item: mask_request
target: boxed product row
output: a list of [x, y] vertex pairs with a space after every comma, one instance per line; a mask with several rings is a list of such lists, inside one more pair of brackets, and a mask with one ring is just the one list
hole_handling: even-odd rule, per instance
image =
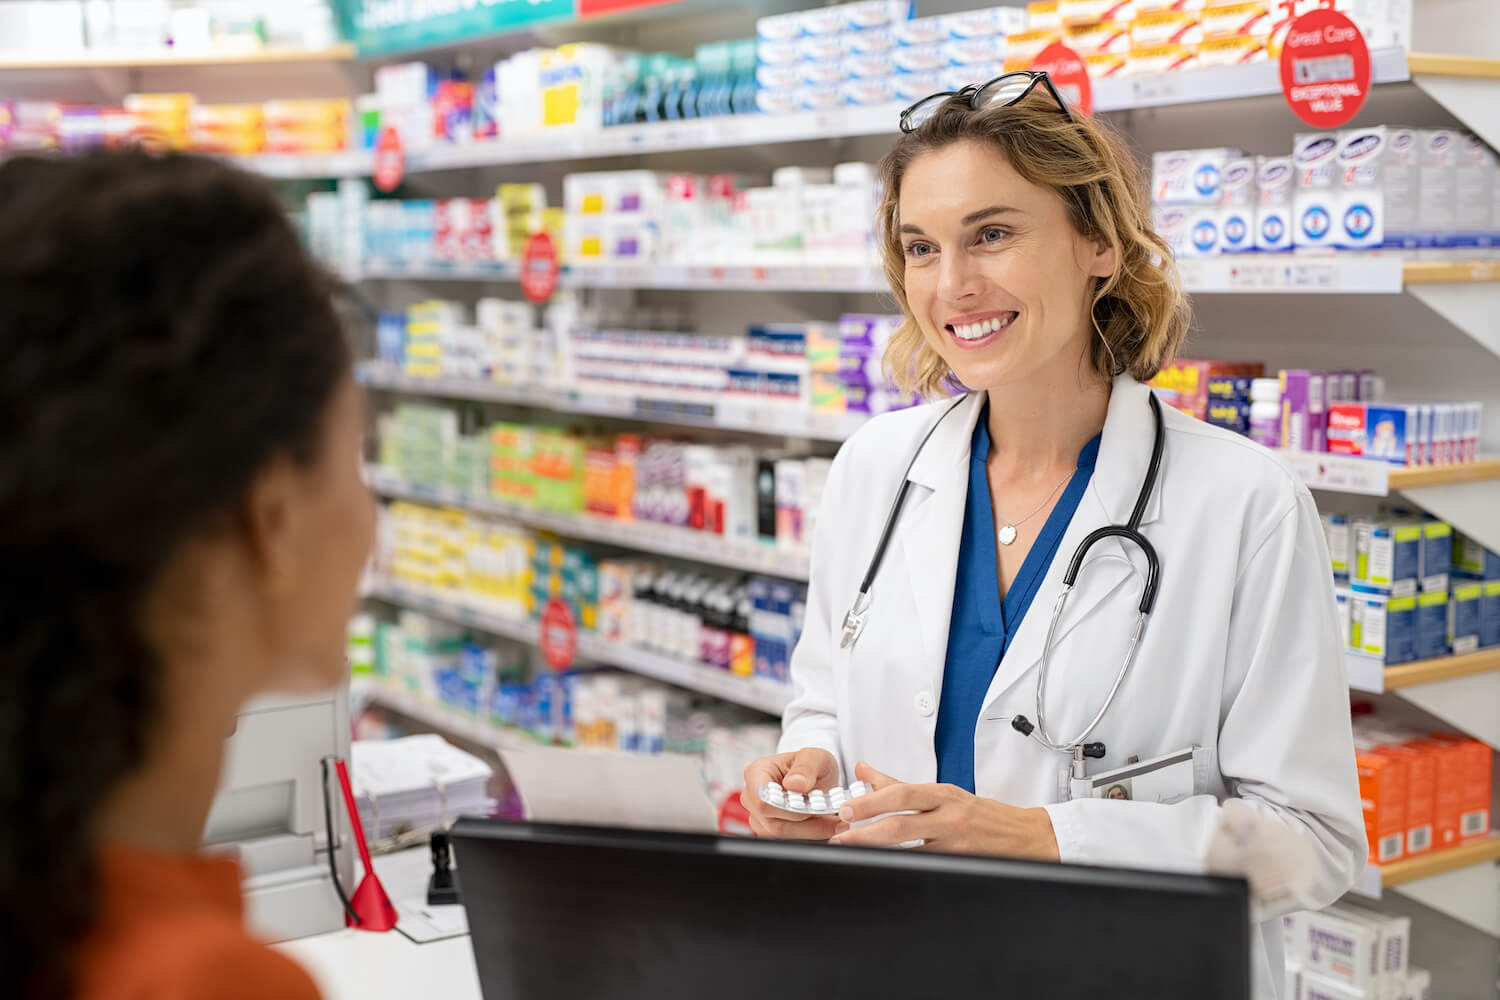
[[759, 452], [746, 445], [712, 445], [647, 438], [634, 434], [588, 434], [561, 429], [506, 423], [485, 424], [473, 433], [463, 433], [458, 411], [407, 403], [380, 419], [379, 468], [408, 482], [554, 514], [593, 516], [682, 527], [734, 542], [764, 544], [801, 552], [811, 541], [831, 460], [779, 452]]
[[1301, 452], [1322, 452], [1374, 459], [1398, 466], [1444, 465], [1475, 462], [1482, 428], [1483, 405], [1476, 402], [1385, 401], [1384, 379], [1370, 370], [1281, 370], [1275, 378], [1265, 378], [1263, 363], [1178, 359], [1166, 365], [1150, 384], [1163, 402], [1212, 424], [1247, 436], [1268, 447]]
[[1410, 965], [1411, 917], [1387, 914], [1346, 901], [1319, 911], [1304, 911], [1283, 916], [1286, 969], [1285, 1000], [1431, 1000], [1432, 974]]
[[1367, 706], [1356, 706], [1355, 730], [1356, 760], [1371, 864], [1384, 864], [1454, 847], [1462, 843], [1490, 836], [1491, 783], [1493, 750], [1481, 741], [1458, 735], [1417, 731], [1363, 711]]
[[236, 0], [229, 2], [174, 3], [170, 0], [9, 0], [0, 6], [0, 52], [59, 57], [89, 53], [108, 59], [121, 56], [154, 57], [194, 55], [223, 55], [227, 58], [252, 53], [264, 47], [320, 49], [332, 46], [339, 37], [331, 4], [324, 0]]
[[448, 300], [423, 300], [402, 311], [385, 311], [378, 315], [376, 329], [377, 360], [383, 365], [414, 377], [450, 377], [491, 381], [497, 384], [549, 388], [563, 384], [563, 333], [578, 323], [578, 305], [570, 292], [560, 292], [542, 311], [542, 325], [536, 325], [536, 308], [529, 303], [487, 298], [477, 300], [472, 323], [466, 305]]
[[221, 154], [286, 153], [327, 153], [346, 149], [350, 116], [349, 102], [341, 100], [281, 100], [240, 104], [199, 104], [191, 93], [127, 94], [119, 108], [38, 100], [0, 101], [0, 150], [77, 152], [88, 149], [139, 145], [158, 150], [191, 150]]
[[1320, 249], [1490, 252], [1500, 247], [1500, 161], [1483, 139], [1451, 130], [1374, 126], [1333, 132], [1297, 134], [1291, 156], [1255, 156], [1225, 148], [1159, 152], [1153, 155], [1153, 195], [1155, 227], [1179, 257], [1258, 251]]
[[872, 223], [877, 203], [875, 166], [851, 161], [829, 168], [783, 167], [774, 171], [769, 187], [748, 176], [674, 174], [641, 170], [571, 174], [564, 178], [565, 231], [562, 256], [573, 266], [652, 264], [728, 266], [772, 266], [801, 264], [867, 266], [875, 257]]

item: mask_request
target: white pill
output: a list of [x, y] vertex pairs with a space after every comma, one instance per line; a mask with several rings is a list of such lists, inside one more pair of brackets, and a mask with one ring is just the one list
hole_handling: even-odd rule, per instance
[[772, 789], [769, 788], [763, 791], [762, 800], [778, 808], [783, 806], [785, 801], [785, 794], [780, 788]]
[[810, 810], [820, 812], [828, 810], [828, 801], [826, 795], [821, 791], [816, 790], [808, 794], [808, 803]]
[[848, 793], [844, 788], [840, 787], [831, 790], [828, 794], [828, 799], [832, 808], [836, 809], [842, 806], [848, 800]]
[[857, 781], [849, 787], [849, 794], [851, 798], [858, 798], [863, 796], [870, 791], [869, 785], [861, 781]]
[[781, 793], [785, 790], [776, 782], [773, 781], [766, 784], [764, 787], [773, 793]]
[[795, 811], [805, 811], [807, 807], [807, 802], [802, 794], [793, 792], [788, 792], [786, 798], [787, 803], [786, 808]]

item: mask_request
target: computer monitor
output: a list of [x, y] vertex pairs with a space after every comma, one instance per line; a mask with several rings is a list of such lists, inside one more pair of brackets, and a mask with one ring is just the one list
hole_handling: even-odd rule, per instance
[[451, 831], [482, 992], [488, 1000], [561, 1000], [595, 996], [615, 1000], [765, 1000], [769, 997], [925, 998], [1205, 998], [1241, 1000], [1250, 996], [1249, 894], [1243, 880], [950, 855], [549, 824], [464, 819]]

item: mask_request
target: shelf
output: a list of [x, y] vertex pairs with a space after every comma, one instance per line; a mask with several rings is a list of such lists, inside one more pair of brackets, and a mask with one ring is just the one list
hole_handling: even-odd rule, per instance
[[1490, 79], [1500, 79], [1500, 59], [1427, 53], [1410, 53], [1407, 58], [1409, 74]]
[[1414, 261], [1406, 263], [1403, 269], [1403, 277], [1406, 285], [1500, 282], [1500, 261]]
[[1485, 459], [1470, 463], [1415, 467], [1394, 466], [1380, 461], [1325, 453], [1282, 451], [1278, 452], [1311, 489], [1381, 497], [1410, 489], [1459, 485], [1500, 479], [1500, 460]]
[[351, 62], [355, 57], [355, 46], [350, 43], [343, 43], [324, 49], [303, 49], [275, 47], [242, 51], [192, 51], [181, 53], [162, 52], [157, 53], [103, 52], [54, 57], [0, 56], [0, 71], [121, 69], [225, 65], [236, 66], [321, 62]]
[[1481, 674], [1500, 672], [1500, 646], [1471, 653], [1427, 659], [1389, 666], [1374, 658], [1351, 654], [1345, 658], [1351, 689], [1373, 693], [1379, 693]]
[[1392, 467], [1390, 474], [1390, 489], [1396, 491], [1436, 486], [1448, 486], [1500, 479], [1500, 459], [1483, 459], [1470, 463], [1417, 467]]
[[440, 732], [454, 735], [470, 742], [500, 750], [508, 750], [536, 746], [542, 742], [523, 730], [492, 723], [453, 707], [402, 690], [373, 678], [356, 676], [351, 683], [351, 697], [416, 720]]
[[[608, 642], [586, 633], [579, 633], [577, 648], [577, 661], [603, 663], [774, 715], [780, 715], [790, 699], [789, 686], [760, 678], [742, 678], [708, 666], [678, 660], [648, 651]], [[369, 589], [368, 596], [528, 645], [536, 645], [538, 624], [529, 620], [517, 620], [485, 613], [455, 602], [429, 596], [397, 584], [377, 583]]]
[[412, 483], [379, 469], [371, 469], [369, 476], [373, 490], [384, 497], [447, 506], [498, 517], [519, 524], [577, 539], [593, 541], [711, 565], [804, 581], [808, 579], [809, 557], [806, 552], [790, 552], [756, 544], [733, 544], [698, 531], [667, 525], [628, 521], [587, 514], [571, 515], [551, 514], [486, 498], [468, 496], [454, 490]]
[[1500, 860], [1500, 832], [1492, 832], [1487, 839], [1467, 843], [1380, 866], [1366, 865], [1354, 890], [1358, 894], [1379, 899], [1382, 890], [1434, 876]]
[[1367, 253], [1305, 255], [1252, 253], [1222, 255], [1203, 258], [1184, 258], [1177, 261], [1184, 289], [1193, 294], [1255, 293], [1266, 294], [1397, 294], [1403, 290], [1403, 261], [1401, 257]]
[[365, 387], [462, 400], [501, 403], [548, 409], [556, 412], [692, 426], [839, 443], [851, 436], [867, 419], [859, 413], [814, 413], [781, 404], [759, 404], [729, 400], [695, 403], [684, 403], [637, 396], [504, 385], [481, 379], [409, 376], [380, 363], [366, 362], [356, 368], [356, 376]]
[[[702, 266], [642, 265], [620, 266], [591, 265], [567, 268], [559, 280], [560, 287], [579, 289], [629, 289], [853, 293], [883, 293], [889, 290], [882, 269], [875, 265], [816, 266], [803, 264], [776, 266]], [[358, 280], [518, 281], [519, 266], [510, 262], [477, 261], [461, 263], [412, 266], [370, 265], [349, 276]]]

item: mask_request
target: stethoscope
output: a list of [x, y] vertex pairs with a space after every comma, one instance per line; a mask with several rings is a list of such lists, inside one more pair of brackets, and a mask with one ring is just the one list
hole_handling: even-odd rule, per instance
[[[1154, 441], [1146, 475], [1128, 523], [1104, 526], [1090, 533], [1078, 546], [1064, 575], [1062, 588], [1052, 610], [1037, 679], [1035, 726], [1026, 716], [1018, 715], [1012, 719], [1012, 727], [1050, 750], [1071, 755], [1073, 778], [1084, 778], [1084, 759], [1102, 759], [1106, 752], [1103, 742], [1085, 743], [1107, 713], [1133, 663], [1148, 618], [1154, 606], [1159, 580], [1159, 562], [1153, 545], [1138, 529], [1158, 477], [1164, 445], [1164, 424], [1159, 401], [1153, 392], [1148, 394], [1154, 421]], [[1144, 554], [1147, 564], [1147, 577], [1125, 658], [1098, 713], [1072, 741], [1053, 740], [1046, 724], [1044, 708], [1050, 653], [1064, 606], [1073, 589], [1087, 553], [1095, 543], [1106, 537], [1117, 537], [1135, 544]], [[871, 606], [870, 587], [880, 567], [910, 487], [909, 475], [923, 448], [944, 419], [968, 399], [966, 394], [947, 408], [921, 439], [909, 462], [855, 600], [843, 619], [841, 649], [850, 646], [862, 631]]]

